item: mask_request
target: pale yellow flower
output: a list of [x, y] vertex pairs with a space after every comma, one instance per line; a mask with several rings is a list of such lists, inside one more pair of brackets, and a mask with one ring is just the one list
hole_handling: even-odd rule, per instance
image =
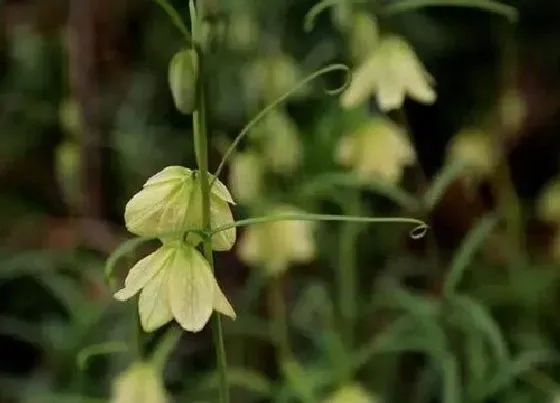
[[[187, 230], [202, 229], [202, 196], [200, 180], [200, 174], [187, 168], [179, 166], [169, 166], [153, 176], [145, 183], [142, 190], [135, 195], [127, 204], [125, 210], [125, 220], [127, 229], [134, 234], [145, 236], [167, 237], [171, 234], [179, 234]], [[215, 180], [210, 197], [211, 217], [212, 229], [233, 223], [233, 218], [229, 204], [235, 204], [227, 188], [219, 180]], [[212, 238], [212, 245], [215, 250], [230, 250], [237, 239], [235, 227], [215, 234]], [[200, 237], [190, 232], [188, 240], [196, 244], [200, 241]], [[213, 182], [214, 176], [209, 175], [209, 181]]]
[[560, 224], [560, 178], [555, 178], [547, 184], [536, 201], [536, 210], [537, 214], [540, 219]]
[[[293, 89], [303, 76], [295, 60], [290, 56], [282, 52], [278, 52], [261, 58], [257, 60], [247, 69], [245, 77], [245, 85], [248, 96], [269, 103]], [[307, 91], [302, 88], [295, 93], [294, 96], [301, 96]]]
[[324, 401], [324, 403], [375, 403], [379, 401], [367, 392], [362, 386], [355, 384], [343, 386], [334, 393], [329, 398]]
[[415, 163], [415, 153], [413, 147], [404, 131], [389, 119], [381, 117], [372, 119], [350, 134], [342, 137], [337, 148], [335, 158], [338, 163], [347, 167], [351, 167], [358, 177], [363, 181], [379, 179], [394, 183], [398, 183], [402, 177], [405, 166]]
[[230, 175], [229, 182], [232, 192], [238, 201], [246, 203], [253, 201], [258, 198], [261, 192], [263, 169], [263, 162], [261, 157], [256, 153], [252, 151], [248, 151], [238, 153], [233, 157], [230, 166]]
[[[313, 233], [315, 224], [307, 221], [283, 220], [251, 225], [245, 232], [241, 238], [238, 252], [241, 260], [251, 266], [263, 268], [270, 275], [282, 274], [291, 263], [306, 263], [312, 261], [315, 256], [315, 245]], [[269, 216], [273, 216], [302, 213], [298, 209], [288, 206], [275, 207]]]
[[208, 262], [193, 246], [180, 241], [175, 241], [164, 245], [151, 254], [139, 261], [129, 272], [126, 278], [124, 287], [115, 294], [115, 298], [120, 301], [125, 301], [140, 292], [138, 304], [141, 324], [144, 330], [148, 332], [153, 331], [174, 319], [187, 331], [198, 332], [205, 326], [214, 310], [235, 319], [236, 315], [233, 309], [219, 287]]
[[452, 138], [447, 149], [447, 156], [448, 160], [462, 162], [469, 170], [471, 175], [475, 178], [484, 177], [492, 173], [496, 165], [497, 159], [494, 153], [494, 149], [491, 136], [483, 130], [476, 128], [467, 128], [462, 130]]
[[111, 397], [109, 403], [166, 403], [168, 400], [162, 379], [155, 367], [145, 362], [138, 362], [133, 364], [118, 377], [113, 384]]
[[434, 82], [433, 78], [425, 69], [412, 48], [405, 39], [397, 36], [382, 37], [377, 47], [372, 51], [370, 55], [355, 71], [348, 89], [342, 94], [341, 103], [344, 108], [354, 108], [366, 101], [370, 96], [375, 95], [380, 111], [390, 111], [401, 107], [407, 95], [411, 98], [421, 103], [430, 104], [434, 103], [436, 99], [436, 94], [432, 86]]
[[264, 119], [260, 127], [260, 138], [263, 150], [264, 162], [270, 167], [271, 171], [282, 174], [287, 174], [292, 172], [297, 168], [301, 161], [302, 152], [298, 129], [296, 125], [290, 117], [284, 112], [280, 110], [273, 110]]

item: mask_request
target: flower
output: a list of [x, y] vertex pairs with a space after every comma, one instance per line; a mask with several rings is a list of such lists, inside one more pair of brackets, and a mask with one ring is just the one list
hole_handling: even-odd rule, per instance
[[[315, 257], [315, 246], [313, 236], [314, 225], [307, 221], [287, 220], [273, 221], [253, 225], [248, 228], [240, 241], [239, 252], [240, 259], [251, 266], [262, 266], [269, 275], [277, 275], [283, 273], [288, 267], [290, 263], [307, 263]], [[280, 206], [273, 209], [270, 216], [302, 213], [297, 209], [290, 206]]]
[[273, 172], [281, 174], [291, 173], [296, 169], [300, 162], [302, 153], [299, 138], [298, 128], [291, 118], [284, 112], [276, 110], [272, 110], [264, 119], [261, 125], [261, 139], [265, 161], [270, 167]]
[[471, 176], [475, 178], [485, 177], [493, 172], [497, 161], [492, 144], [492, 138], [485, 132], [477, 128], [465, 128], [453, 137], [447, 149], [447, 158], [452, 161], [461, 161], [469, 168]]
[[136, 362], [118, 376], [113, 385], [110, 403], [164, 403], [168, 402], [165, 389], [161, 378], [158, 374], [156, 368], [148, 363], [144, 362]]
[[370, 395], [362, 386], [356, 384], [343, 386], [339, 389], [323, 403], [372, 403], [377, 402], [377, 399]]
[[262, 158], [256, 152], [250, 151], [237, 153], [233, 158], [230, 167], [230, 185], [233, 193], [238, 201], [243, 202], [249, 202], [256, 199], [261, 192], [262, 182], [263, 166]]
[[353, 108], [364, 102], [372, 94], [376, 95], [377, 103], [381, 111], [390, 111], [401, 107], [407, 94], [413, 99], [421, 103], [430, 104], [434, 103], [436, 99], [436, 94], [432, 87], [434, 81], [432, 76], [427, 72], [412, 48], [405, 39], [398, 36], [388, 36], [381, 39], [377, 47], [372, 51], [370, 55], [355, 71], [348, 89], [342, 94], [341, 103], [344, 108]]
[[205, 326], [214, 310], [235, 319], [236, 315], [233, 309], [219, 287], [208, 262], [192, 245], [179, 241], [166, 243], [154, 252], [141, 260], [130, 270], [125, 280], [124, 288], [120, 289], [114, 296], [118, 301], [125, 301], [140, 292], [138, 306], [141, 325], [146, 332], [153, 331], [174, 319], [187, 331], [198, 332]]
[[[174, 234], [179, 234], [191, 229], [202, 229], [202, 196], [200, 180], [200, 174], [187, 168], [179, 166], [169, 166], [148, 179], [141, 190], [127, 204], [125, 210], [125, 221], [127, 229], [134, 234], [144, 236], [167, 237]], [[208, 174], [209, 183], [214, 181], [211, 191], [210, 199], [211, 223], [213, 228], [233, 223], [233, 218], [229, 204], [235, 204], [226, 186], [213, 176]], [[236, 239], [236, 228], [231, 228], [213, 235], [212, 240], [213, 249], [220, 251], [231, 249]], [[201, 240], [200, 236], [190, 232], [187, 239], [196, 245]]]
[[541, 193], [536, 202], [536, 210], [540, 219], [551, 222], [560, 223], [560, 179], [556, 178], [549, 182]]
[[353, 23], [350, 30], [350, 48], [353, 59], [359, 62], [364, 61], [364, 55], [368, 55], [369, 52], [374, 50], [378, 42], [378, 31], [377, 20], [367, 12], [356, 12], [353, 16]]
[[336, 151], [335, 160], [341, 165], [352, 168], [361, 181], [366, 181], [376, 177], [395, 184], [400, 180], [405, 166], [415, 162], [415, 153], [413, 147], [404, 131], [389, 119], [382, 117], [372, 119], [349, 135], [342, 137]]

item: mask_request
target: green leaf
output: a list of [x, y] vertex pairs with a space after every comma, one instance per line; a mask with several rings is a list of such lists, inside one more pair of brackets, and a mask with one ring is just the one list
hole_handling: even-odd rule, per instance
[[96, 356], [110, 354], [114, 353], [127, 352], [128, 350], [128, 345], [124, 342], [113, 341], [92, 345], [87, 347], [83, 349], [78, 353], [76, 358], [79, 369], [83, 371], [86, 367], [90, 359]]
[[500, 366], [509, 360], [509, 354], [504, 336], [501, 331], [499, 326], [493, 318], [490, 312], [482, 304], [468, 296], [462, 295], [455, 295], [451, 301], [459, 311], [457, 314], [459, 318], [467, 320], [467, 326], [472, 326], [478, 330], [489, 343], [495, 356], [499, 362]]
[[466, 171], [466, 166], [463, 161], [454, 160], [450, 163], [446, 164], [434, 179], [425, 193], [423, 197], [423, 202], [427, 210], [430, 211], [436, 206], [443, 196], [448, 186]]
[[412, 11], [418, 9], [428, 7], [457, 7], [474, 8], [503, 16], [512, 22], [516, 22], [518, 17], [518, 12], [514, 7], [492, 0], [402, 0], [398, 1], [392, 1], [389, 5], [385, 7], [384, 12], [389, 15]]
[[546, 349], [527, 351], [522, 353], [516, 358], [509, 362], [505, 363], [503, 367], [491, 378], [484, 391], [476, 400], [484, 401], [510, 385], [518, 379], [522, 375], [535, 369], [539, 364], [550, 363], [558, 361], [559, 357], [557, 351]]
[[471, 262], [475, 254], [482, 245], [485, 240], [494, 228], [497, 222], [496, 218], [489, 216], [482, 218], [475, 227], [471, 229], [462, 243], [458, 251], [454, 256], [450, 267], [450, 271], [443, 286], [444, 294], [448, 296], [454, 293], [463, 276], [466, 269]]

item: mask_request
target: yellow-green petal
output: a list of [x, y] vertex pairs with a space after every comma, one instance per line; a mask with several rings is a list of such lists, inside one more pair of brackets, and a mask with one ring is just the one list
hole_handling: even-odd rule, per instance
[[159, 328], [169, 322], [173, 317], [169, 304], [167, 294], [167, 286], [168, 272], [164, 267], [147, 283], [140, 293], [138, 304], [140, 322], [144, 331], [151, 332]]
[[214, 287], [213, 308], [214, 310], [235, 320], [236, 318], [236, 314], [234, 310], [226, 297], [221, 290], [216, 280], [214, 280]]
[[215, 175], [209, 175], [209, 180], [210, 182], [214, 181], [211, 191], [212, 195], [213, 195], [225, 202], [232, 204], [236, 204], [227, 188], [219, 179], [215, 179]]
[[208, 263], [200, 253], [193, 248], [186, 246], [180, 249], [175, 255], [174, 260], [168, 268], [169, 272], [168, 283], [168, 294], [171, 310], [175, 319], [186, 331], [197, 332], [201, 331], [208, 321], [213, 310], [214, 294], [214, 278], [210, 267]]
[[173, 250], [163, 247], [157, 250], [146, 257], [137, 262], [129, 272], [125, 280], [125, 286], [113, 296], [118, 300], [123, 301], [129, 299], [137, 293], [161, 270], [167, 265], [169, 260], [173, 255]]
[[148, 363], [138, 362], [133, 364], [117, 378], [113, 385], [110, 403], [165, 403], [168, 401], [162, 379], [155, 368]]

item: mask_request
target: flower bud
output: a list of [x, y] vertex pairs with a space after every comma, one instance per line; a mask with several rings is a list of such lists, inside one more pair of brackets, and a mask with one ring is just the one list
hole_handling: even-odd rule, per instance
[[175, 54], [171, 60], [169, 67], [168, 76], [169, 84], [175, 105], [178, 110], [184, 114], [191, 114], [195, 108], [196, 96], [197, 73], [195, 64], [196, 58], [195, 50], [185, 49]]

